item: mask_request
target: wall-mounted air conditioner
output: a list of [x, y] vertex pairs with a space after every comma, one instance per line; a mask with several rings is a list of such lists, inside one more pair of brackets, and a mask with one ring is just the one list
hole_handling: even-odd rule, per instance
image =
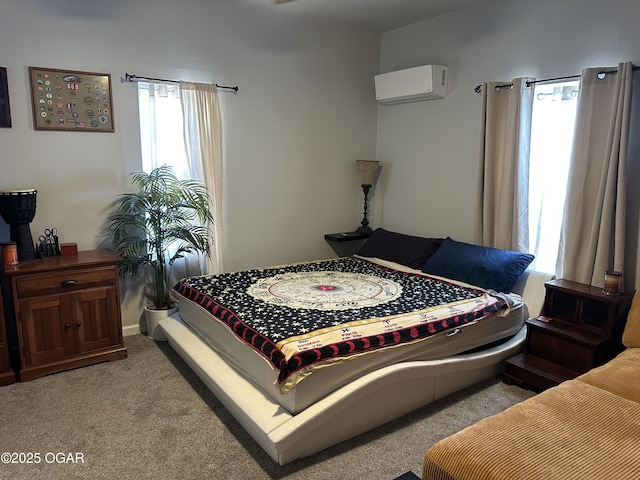
[[442, 98], [446, 96], [446, 91], [448, 67], [439, 65], [426, 65], [377, 75], [374, 78], [375, 83], [376, 99], [381, 103], [386, 104], [403, 103], [424, 100]]

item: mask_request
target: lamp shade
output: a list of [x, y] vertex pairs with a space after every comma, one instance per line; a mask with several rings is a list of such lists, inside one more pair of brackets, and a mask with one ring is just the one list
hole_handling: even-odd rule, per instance
[[359, 171], [361, 175], [361, 185], [372, 185], [375, 175], [377, 169], [380, 161], [370, 160], [357, 160], [357, 166]]

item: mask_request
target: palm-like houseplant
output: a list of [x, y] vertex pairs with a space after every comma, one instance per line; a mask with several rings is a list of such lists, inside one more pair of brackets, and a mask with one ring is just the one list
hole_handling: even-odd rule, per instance
[[106, 229], [112, 237], [114, 251], [122, 258], [119, 267], [121, 275], [129, 274], [137, 276], [142, 266], [150, 266], [153, 272], [153, 287], [150, 295], [153, 309], [170, 309], [174, 304], [170, 295], [169, 272], [171, 265], [186, 254], [199, 253], [208, 256], [210, 251], [210, 241], [209, 224], [214, 221], [210, 209], [210, 198], [208, 190], [203, 183], [193, 180], [182, 180], [177, 178], [172, 168], [166, 165], [154, 169], [150, 173], [135, 172], [130, 175], [132, 183], [139, 191], [120, 195], [113, 203], [111, 213], [107, 216]]

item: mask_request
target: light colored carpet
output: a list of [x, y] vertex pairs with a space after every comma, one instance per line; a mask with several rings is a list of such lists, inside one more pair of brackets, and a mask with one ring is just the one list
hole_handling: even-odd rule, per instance
[[[129, 356], [125, 360], [94, 365], [0, 388], [0, 452], [39, 453], [40, 463], [20, 464], [0, 463], [0, 478], [10, 480], [33, 479], [222, 479], [226, 480], [249, 479], [323, 480], [328, 479], [393, 479], [409, 470], [420, 474], [424, 452], [437, 441], [487, 416], [498, 412], [534, 394], [529, 391], [501, 383], [499, 378], [480, 384], [424, 407], [399, 419], [307, 458], [296, 461], [283, 467], [273, 462], [251, 438], [166, 343], [156, 343], [142, 334], [125, 338]], [[81, 463], [58, 463], [70, 457]], [[29, 460], [26, 455], [16, 460]]]

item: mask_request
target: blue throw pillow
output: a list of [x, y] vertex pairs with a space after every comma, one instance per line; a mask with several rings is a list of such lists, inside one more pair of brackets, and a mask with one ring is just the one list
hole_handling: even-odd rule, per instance
[[459, 242], [447, 237], [440, 247], [425, 264], [422, 270], [425, 273], [444, 277], [464, 282], [487, 289], [492, 289], [499, 292], [509, 292], [535, 257], [530, 254], [504, 250]]

